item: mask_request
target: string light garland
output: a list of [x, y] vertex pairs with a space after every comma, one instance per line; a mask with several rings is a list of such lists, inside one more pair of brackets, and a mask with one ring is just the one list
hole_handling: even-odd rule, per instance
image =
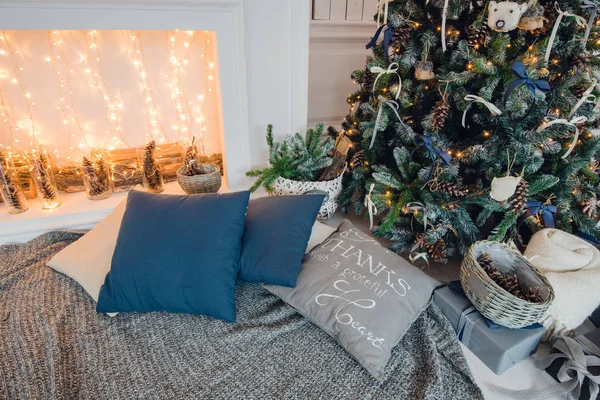
[[[81, 55], [81, 61], [86, 61], [88, 66], [84, 72], [92, 75], [94, 79], [95, 85], [90, 85], [91, 87], [95, 86], [99, 94], [103, 101], [105, 108], [105, 116], [109, 129], [107, 132], [111, 135], [113, 144], [118, 147], [124, 144], [126, 147], [130, 147], [123, 137], [120, 124], [121, 119], [118, 114], [119, 110], [123, 108], [123, 104], [116, 99], [112, 94], [107, 85], [105, 80], [96, 37], [97, 31], [93, 30], [88, 32], [82, 31], [82, 33], [86, 47], [86, 55]], [[98, 67], [94, 68], [91, 58], [92, 52]]]
[[177, 122], [173, 127], [178, 133], [180, 142], [186, 140], [189, 142], [192, 136], [190, 123], [190, 118], [183, 104], [185, 102], [181, 88], [180, 71], [180, 63], [176, 54], [176, 43], [175, 32], [170, 32], [166, 31], [165, 36], [171, 73], [167, 74], [168, 86], [171, 90], [171, 99], [175, 108], [177, 118]]
[[[60, 105], [56, 107], [61, 113], [63, 117], [63, 121], [66, 127], [68, 135], [68, 146], [71, 151], [76, 150], [83, 154], [87, 154], [82, 149], [85, 145], [90, 151], [92, 148], [86, 135], [85, 129], [82, 125], [78, 117], [74, 97], [74, 93], [71, 82], [71, 70], [63, 48], [63, 41], [62, 36], [59, 31], [47, 31], [47, 36], [49, 53], [45, 60], [51, 62], [57, 83], [60, 100]], [[72, 141], [76, 136], [72, 129], [73, 122], [75, 125], [84, 141], [74, 148]], [[62, 79], [57, 60], [61, 60], [64, 65], [65, 74], [66, 78]], [[53, 152], [56, 157], [61, 158], [57, 148]], [[72, 156], [68, 155], [65, 159], [70, 160]], [[67, 109], [71, 111], [72, 116], [69, 116]], [[69, 105], [65, 99], [65, 98], [69, 98]]]
[[29, 118], [31, 129], [29, 133], [30, 146], [37, 146], [39, 143], [36, 134], [36, 127], [33, 112], [33, 108], [35, 105], [31, 98], [31, 94], [24, 89], [19, 73], [24, 69], [18, 65], [15, 55], [21, 53], [17, 50], [13, 51], [5, 31], [0, 31], [2, 41], [5, 45], [6, 50], [11, 59], [14, 72], [14, 78], [12, 79], [12, 83], [17, 84], [24, 97]]
[[18, 125], [12, 116], [6, 102], [2, 89], [0, 87], [0, 115], [3, 119], [4, 122], [8, 124], [9, 130], [9, 145], [5, 146], [0, 143], [0, 147], [4, 147], [8, 150], [11, 150], [13, 147], [13, 142], [19, 143], [18, 139], [14, 138], [15, 131], [22, 134], [20, 129]]
[[[134, 60], [133, 63], [138, 74], [144, 100], [148, 130], [146, 134], [147, 142], [154, 140], [159, 140], [161, 143], [168, 142], [168, 137], [160, 121], [157, 109], [155, 104], [153, 92], [151, 85], [147, 79], [148, 74], [146, 66], [145, 57], [143, 50], [141, 31], [135, 33], [128, 31], [132, 43], [132, 47], [129, 51], [132, 55]], [[159, 135], [163, 136], [158, 139]]]

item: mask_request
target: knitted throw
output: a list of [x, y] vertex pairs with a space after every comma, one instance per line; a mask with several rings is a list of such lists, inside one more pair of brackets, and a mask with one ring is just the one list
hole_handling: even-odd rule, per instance
[[555, 229], [544, 229], [533, 236], [524, 253], [525, 257], [547, 277], [555, 292], [555, 298], [542, 323], [548, 330], [545, 339], [557, 334], [570, 335], [600, 304], [600, 251], [591, 244], [582, 239], [568, 233]]
[[238, 323], [232, 324], [202, 316], [164, 313], [121, 313], [113, 318], [94, 312], [95, 303], [76, 282], [45, 266], [51, 256], [81, 236], [72, 232], [50, 232], [24, 245], [0, 246], [0, 399], [327, 399], [484, 399], [473, 380], [452, 327], [434, 304], [421, 315], [394, 351], [386, 372], [389, 377], [384, 383], [377, 382], [330, 337], [259, 285], [249, 284], [239, 286], [237, 292]]

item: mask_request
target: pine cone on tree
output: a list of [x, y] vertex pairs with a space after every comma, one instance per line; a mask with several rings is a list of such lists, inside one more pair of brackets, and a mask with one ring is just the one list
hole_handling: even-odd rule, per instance
[[469, 28], [467, 39], [467, 43], [469, 47], [476, 49], [476, 50], [486, 46], [490, 40], [490, 29], [487, 24], [487, 21], [483, 21], [482, 25], [477, 28]]
[[360, 150], [353, 155], [350, 161], [350, 165], [351, 169], [360, 168], [364, 167], [365, 158], [364, 154], [364, 150]]
[[518, 217], [523, 213], [527, 200], [529, 192], [528, 186], [529, 186], [527, 182], [522, 178], [517, 186], [517, 187], [512, 199], [510, 203], [513, 211]]
[[376, 77], [375, 74], [370, 71], [368, 66], [366, 66], [363, 72], [362, 85], [361, 87], [364, 92], [371, 93], [373, 90], [374, 85]]
[[447, 120], [450, 115], [451, 111], [451, 107], [448, 103], [446, 97], [438, 101], [434, 106], [432, 112], [432, 129], [435, 131], [440, 131], [446, 124]]
[[409, 25], [405, 24], [400, 25], [400, 26], [393, 28], [393, 33], [391, 43], [391, 47], [394, 54], [400, 54], [402, 47], [404, 47], [408, 41], [410, 37], [412, 29]]
[[588, 68], [591, 62], [591, 58], [589, 54], [587, 53], [580, 53], [577, 55], [572, 57], [571, 60], [571, 65], [579, 70]]
[[596, 196], [584, 200], [584, 201], [582, 205], [582, 210], [585, 215], [589, 218], [593, 219], [597, 218], [598, 214], [597, 212], [598, 202]]
[[439, 239], [432, 244], [426, 243], [424, 239], [424, 233], [419, 233], [416, 238], [415, 243], [418, 243], [419, 248], [427, 251], [432, 260], [439, 263], [445, 263], [447, 260], [445, 256], [446, 244], [444, 239], [442, 238]]
[[444, 181], [439, 181], [432, 190], [435, 191], [448, 194], [454, 197], [461, 197], [466, 196], [467, 192], [465, 188], [461, 185]]

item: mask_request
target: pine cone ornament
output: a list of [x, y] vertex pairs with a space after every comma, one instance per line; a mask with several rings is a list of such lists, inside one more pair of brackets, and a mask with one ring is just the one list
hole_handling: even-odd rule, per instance
[[26, 203], [25, 197], [20, 186], [14, 176], [11, 176], [8, 171], [8, 163], [0, 153], [0, 187], [2, 190], [2, 194], [6, 202], [15, 211], [8, 211], [15, 213], [25, 211], [28, 207]]
[[588, 86], [588, 87], [583, 86], [579, 86], [572, 89], [572, 92], [575, 97], [579, 99], [580, 98], [582, 98], [586, 90], [588, 89], [589, 85]]
[[364, 68], [363, 74], [362, 85], [361, 87], [364, 92], [368, 92], [369, 93], [373, 91], [374, 84], [376, 79], [375, 74], [374, 74], [370, 71], [368, 66]]
[[391, 47], [394, 54], [400, 54], [401, 50], [405, 45], [410, 37], [412, 29], [407, 24], [403, 24], [393, 29], [393, 33], [391, 43]]
[[424, 232], [417, 235], [415, 242], [419, 244], [419, 249], [426, 250], [432, 260], [439, 263], [446, 263], [447, 259], [445, 255], [446, 245], [445, 240], [442, 238], [439, 239], [432, 244], [426, 243], [424, 239]]
[[432, 112], [432, 129], [435, 131], [440, 131], [446, 124], [446, 122], [451, 112], [451, 108], [446, 99], [440, 99], [434, 106]]
[[583, 213], [589, 218], [592, 219], [596, 219], [598, 215], [597, 211], [598, 203], [597, 199], [595, 196], [584, 200], [584, 201], [582, 205], [582, 209]]
[[490, 39], [490, 30], [487, 24], [487, 21], [483, 21], [482, 25], [477, 28], [469, 28], [469, 32], [467, 38], [467, 43], [469, 47], [476, 49], [476, 50], [486, 46]]
[[364, 154], [364, 150], [360, 150], [353, 155], [350, 161], [350, 165], [351, 169], [360, 168], [364, 167], [365, 158]]
[[511, 207], [514, 213], [519, 216], [523, 213], [527, 200], [529, 192], [528, 186], [529, 186], [527, 182], [523, 179], [521, 179], [518, 185], [511, 201], [510, 200]]
[[484, 253], [479, 258], [477, 261], [482, 268], [491, 279], [502, 288], [516, 297], [529, 302], [536, 303], [540, 303], [544, 301], [539, 292], [539, 288], [530, 288], [520, 282], [516, 275], [517, 274], [510, 275], [504, 274], [494, 266], [493, 261], [489, 255]]
[[53, 182], [50, 173], [50, 162], [47, 156], [44, 152], [41, 152], [37, 155], [36, 166], [38, 178], [37, 180], [39, 193], [46, 200], [56, 200], [58, 197], [57, 191]]
[[186, 167], [183, 173], [187, 176], [194, 176], [203, 174], [203, 173], [196, 159], [191, 159], [186, 165]]
[[591, 62], [591, 58], [589, 54], [585, 53], [579, 53], [581, 54], [572, 57], [571, 60], [571, 65], [576, 68], [580, 70], [585, 69], [589, 66]]
[[457, 184], [444, 181], [440, 181], [434, 187], [433, 191], [435, 191], [448, 194], [455, 197], [461, 197], [466, 196], [467, 192], [462, 185]]

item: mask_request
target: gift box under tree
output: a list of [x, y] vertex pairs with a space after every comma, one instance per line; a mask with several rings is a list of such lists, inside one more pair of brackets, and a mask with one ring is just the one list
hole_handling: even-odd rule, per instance
[[527, 358], [536, 351], [545, 331], [543, 327], [519, 329], [510, 329], [492, 324], [493, 329], [488, 322], [472, 305], [467, 297], [452, 290], [447, 286], [434, 291], [434, 301], [451, 323], [459, 336], [459, 340], [495, 373], [500, 375], [517, 363]]

